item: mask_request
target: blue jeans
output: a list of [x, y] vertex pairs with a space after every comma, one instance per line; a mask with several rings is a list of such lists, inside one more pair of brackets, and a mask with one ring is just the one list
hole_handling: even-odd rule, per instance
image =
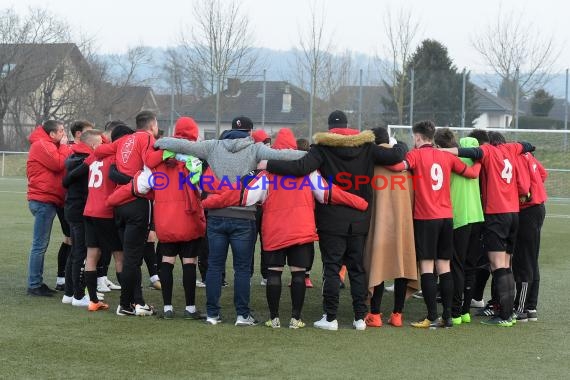
[[29, 208], [34, 218], [33, 237], [32, 244], [29, 256], [28, 283], [28, 288], [39, 288], [43, 283], [44, 258], [49, 244], [52, 226], [56, 213], [56, 206], [52, 204], [31, 200], [29, 203]]
[[231, 245], [233, 257], [234, 281], [234, 303], [237, 315], [247, 317], [250, 313], [249, 305], [250, 295], [250, 286], [251, 264], [256, 238], [256, 225], [255, 220], [233, 218], [216, 216], [209, 216], [207, 222], [207, 229], [209, 248], [208, 267], [206, 277], [207, 313], [210, 318], [220, 315], [220, 308], [219, 301], [221, 294], [222, 279], [229, 247]]

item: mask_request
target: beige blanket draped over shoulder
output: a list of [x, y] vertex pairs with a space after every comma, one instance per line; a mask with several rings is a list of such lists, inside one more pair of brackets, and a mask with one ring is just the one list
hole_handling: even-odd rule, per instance
[[410, 172], [393, 172], [383, 167], [377, 166], [374, 171], [375, 176], [373, 180], [374, 192], [370, 227], [364, 254], [364, 266], [367, 274], [369, 291], [372, 295], [373, 288], [386, 280], [391, 280], [397, 278], [406, 278], [411, 280], [407, 287], [418, 288], [417, 280], [418, 276], [415, 250], [412, 209], [413, 205], [413, 184]]

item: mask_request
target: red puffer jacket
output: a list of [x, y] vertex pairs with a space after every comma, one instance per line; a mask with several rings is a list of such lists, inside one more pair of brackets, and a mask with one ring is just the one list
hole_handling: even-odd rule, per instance
[[62, 182], [64, 176], [65, 166], [65, 160], [72, 152], [71, 148], [67, 145], [62, 145], [54, 143], [40, 125], [30, 134], [29, 139], [31, 145], [26, 169], [28, 181], [28, 188], [27, 199], [47, 203], [51, 203], [59, 207], [63, 207], [65, 196], [65, 192]]
[[[146, 161], [147, 166], [156, 173], [167, 176], [169, 184], [160, 189], [154, 188], [154, 217], [155, 231], [160, 242], [185, 242], [205, 236], [206, 226], [206, 221], [199, 192], [180, 179], [181, 177], [186, 178], [190, 174], [184, 162], [173, 160], [168, 163], [155, 159], [162, 156], [163, 151], [159, 150], [153, 158]], [[198, 126], [192, 118], [182, 117], [176, 121], [174, 136], [178, 138], [184, 138], [190, 141], [196, 141], [198, 134]]]
[[159, 242], [184, 242], [196, 239], [205, 236], [206, 226], [206, 221], [198, 190], [192, 188], [185, 182], [180, 183], [179, 176], [182, 175], [185, 177], [189, 175], [189, 171], [185, 168], [185, 163], [177, 161], [175, 167], [170, 167], [163, 163], [156, 166], [153, 170], [167, 176], [169, 180], [169, 184], [162, 189], [154, 189], [154, 204], [153, 208], [155, 229]]
[[[315, 217], [315, 203], [313, 195], [310, 188], [306, 186], [300, 190], [304, 177], [298, 178], [291, 178], [287, 181], [287, 185], [298, 190], [288, 190], [287, 188], [279, 187], [277, 189], [268, 191], [268, 195], [266, 200], [263, 204], [263, 216], [261, 230], [263, 238], [263, 250], [272, 251], [281, 249], [295, 245], [310, 243], [318, 240], [318, 236], [316, 232]], [[282, 182], [283, 177], [270, 174], [270, 180]]]

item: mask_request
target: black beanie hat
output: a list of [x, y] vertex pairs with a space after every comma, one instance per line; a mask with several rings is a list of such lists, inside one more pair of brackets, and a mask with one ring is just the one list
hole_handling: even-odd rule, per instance
[[381, 127], [377, 127], [371, 130], [374, 134], [375, 138], [375, 144], [388, 144], [389, 142], [389, 134], [386, 128]]
[[239, 116], [235, 118], [234, 118], [232, 122], [232, 129], [245, 130], [252, 130], [253, 128], [253, 123], [251, 119], [247, 117], [243, 116]]
[[347, 117], [345, 113], [339, 110], [335, 110], [329, 115], [328, 122], [329, 129], [338, 128], [347, 128], [348, 124]]
[[114, 127], [111, 133], [111, 140], [114, 141], [124, 136], [129, 134], [133, 134], [134, 132], [132, 129], [127, 126], [123, 124], [121, 124]]

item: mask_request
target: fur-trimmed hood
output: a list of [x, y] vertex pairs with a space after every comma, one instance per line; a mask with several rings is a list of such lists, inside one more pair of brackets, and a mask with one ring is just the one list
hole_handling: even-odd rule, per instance
[[374, 143], [375, 139], [374, 132], [367, 130], [354, 135], [343, 135], [335, 133], [328, 132], [324, 132], [316, 133], [313, 137], [314, 142], [319, 145], [331, 147], [343, 147], [347, 148], [358, 147], [363, 145], [367, 143]]

